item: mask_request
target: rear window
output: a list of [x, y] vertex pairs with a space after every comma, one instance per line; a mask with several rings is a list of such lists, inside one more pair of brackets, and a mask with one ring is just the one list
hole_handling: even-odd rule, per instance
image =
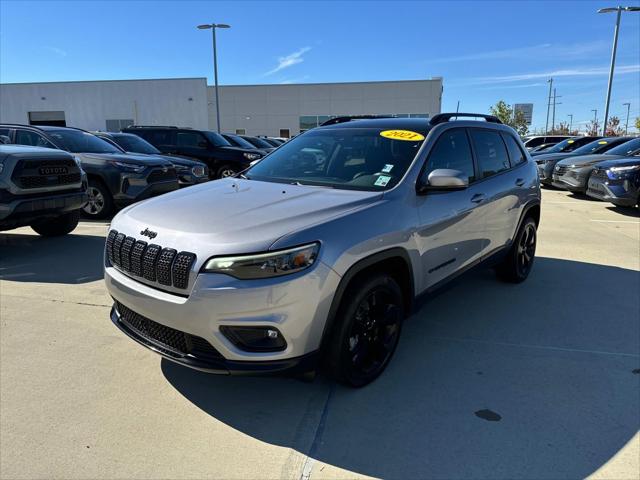
[[503, 134], [503, 138], [507, 147], [511, 164], [513, 166], [517, 165], [526, 161], [526, 157], [524, 153], [516, 141], [511, 135], [507, 134]]

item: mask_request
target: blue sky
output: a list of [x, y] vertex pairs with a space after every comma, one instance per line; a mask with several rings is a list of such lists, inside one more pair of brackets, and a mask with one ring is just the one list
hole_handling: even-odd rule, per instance
[[[545, 126], [548, 77], [553, 76], [559, 98], [556, 113], [557, 122], [574, 115], [574, 125], [591, 119], [595, 108], [602, 120], [615, 14], [596, 14], [597, 9], [611, 4], [606, 1], [474, 2], [383, 2], [361, 1], [289, 2], [85, 1], [66, 2], [51, 0], [43, 2], [0, 0], [0, 83], [21, 82], [180, 77], [212, 77], [210, 33], [194, 28], [198, 23], [230, 23], [233, 28], [219, 32], [219, 79], [221, 84], [298, 83], [416, 79], [444, 76], [443, 111], [454, 111], [459, 99], [462, 111], [486, 112], [497, 100], [534, 103], [534, 127]], [[624, 117], [626, 110], [622, 103], [631, 102], [631, 118], [640, 115], [640, 13], [624, 13], [622, 22], [610, 113]]]

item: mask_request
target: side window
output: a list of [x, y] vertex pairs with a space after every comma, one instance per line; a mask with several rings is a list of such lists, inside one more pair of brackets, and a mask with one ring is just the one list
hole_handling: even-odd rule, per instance
[[503, 138], [507, 147], [511, 164], [511, 166], [517, 165], [526, 161], [526, 157], [517, 142], [512, 135], [506, 134], [502, 134]]
[[177, 145], [184, 147], [205, 149], [207, 144], [205, 138], [200, 134], [196, 132], [177, 132]]
[[510, 168], [510, 164], [505, 145], [500, 134], [495, 131], [473, 128], [470, 132], [479, 167], [479, 178], [484, 178], [489, 177]]
[[57, 148], [54, 146], [42, 136], [34, 132], [23, 130], [16, 130], [15, 143], [21, 145], [27, 145], [32, 146], [52, 148]]
[[438, 139], [428, 157], [425, 176], [437, 169], [454, 169], [462, 172], [467, 176], [469, 183], [473, 182], [475, 178], [473, 160], [467, 135], [465, 129], [458, 128], [445, 131]]

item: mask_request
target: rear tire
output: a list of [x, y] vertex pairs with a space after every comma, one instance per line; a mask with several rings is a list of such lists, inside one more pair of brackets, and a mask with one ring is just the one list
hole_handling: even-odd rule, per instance
[[391, 276], [384, 274], [376, 274], [356, 281], [345, 293], [337, 315], [336, 321], [325, 359], [330, 377], [344, 384], [354, 387], [362, 387], [376, 379], [386, 368], [397, 346], [405, 313], [402, 290], [398, 284]]
[[37, 233], [46, 237], [60, 236], [65, 235], [73, 231], [78, 226], [80, 215], [80, 210], [76, 210], [55, 218], [41, 220], [31, 225], [31, 228]]
[[530, 217], [526, 217], [521, 226], [511, 248], [502, 262], [497, 266], [496, 273], [501, 280], [512, 283], [521, 283], [527, 278], [533, 266], [537, 241], [537, 229], [535, 221]]
[[102, 181], [95, 179], [89, 179], [89, 184], [87, 192], [89, 199], [87, 203], [83, 208], [84, 215], [90, 218], [99, 219], [107, 218], [113, 212], [114, 206], [113, 199], [111, 194]]

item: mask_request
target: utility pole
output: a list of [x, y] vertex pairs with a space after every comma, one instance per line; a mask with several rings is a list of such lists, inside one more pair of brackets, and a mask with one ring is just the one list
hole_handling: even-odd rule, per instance
[[548, 132], [549, 115], [550, 111], [551, 101], [552, 88], [553, 84], [553, 78], [551, 78], [547, 81], [549, 84], [549, 89], [547, 110], [547, 114], [545, 128], [545, 134], [549, 133]]
[[562, 103], [560, 102], [556, 102], [557, 98], [561, 98], [561, 96], [557, 96], [556, 94], [556, 90], [554, 87], [553, 92], [553, 101], [552, 120], [552, 131], [556, 130], [555, 129], [555, 119], [556, 105], [558, 105]]
[[625, 126], [625, 135], [627, 135], [628, 131], [628, 127], [630, 108], [630, 103], [624, 103], [623, 106], [627, 106], [627, 110]]
[[[456, 114], [459, 112], [460, 103], [460, 100], [457, 101]], [[457, 116], [455, 117], [456, 119], [457, 121]]]
[[569, 134], [571, 134], [572, 128], [573, 114], [568, 114], [568, 117], [570, 117], [569, 132]]

